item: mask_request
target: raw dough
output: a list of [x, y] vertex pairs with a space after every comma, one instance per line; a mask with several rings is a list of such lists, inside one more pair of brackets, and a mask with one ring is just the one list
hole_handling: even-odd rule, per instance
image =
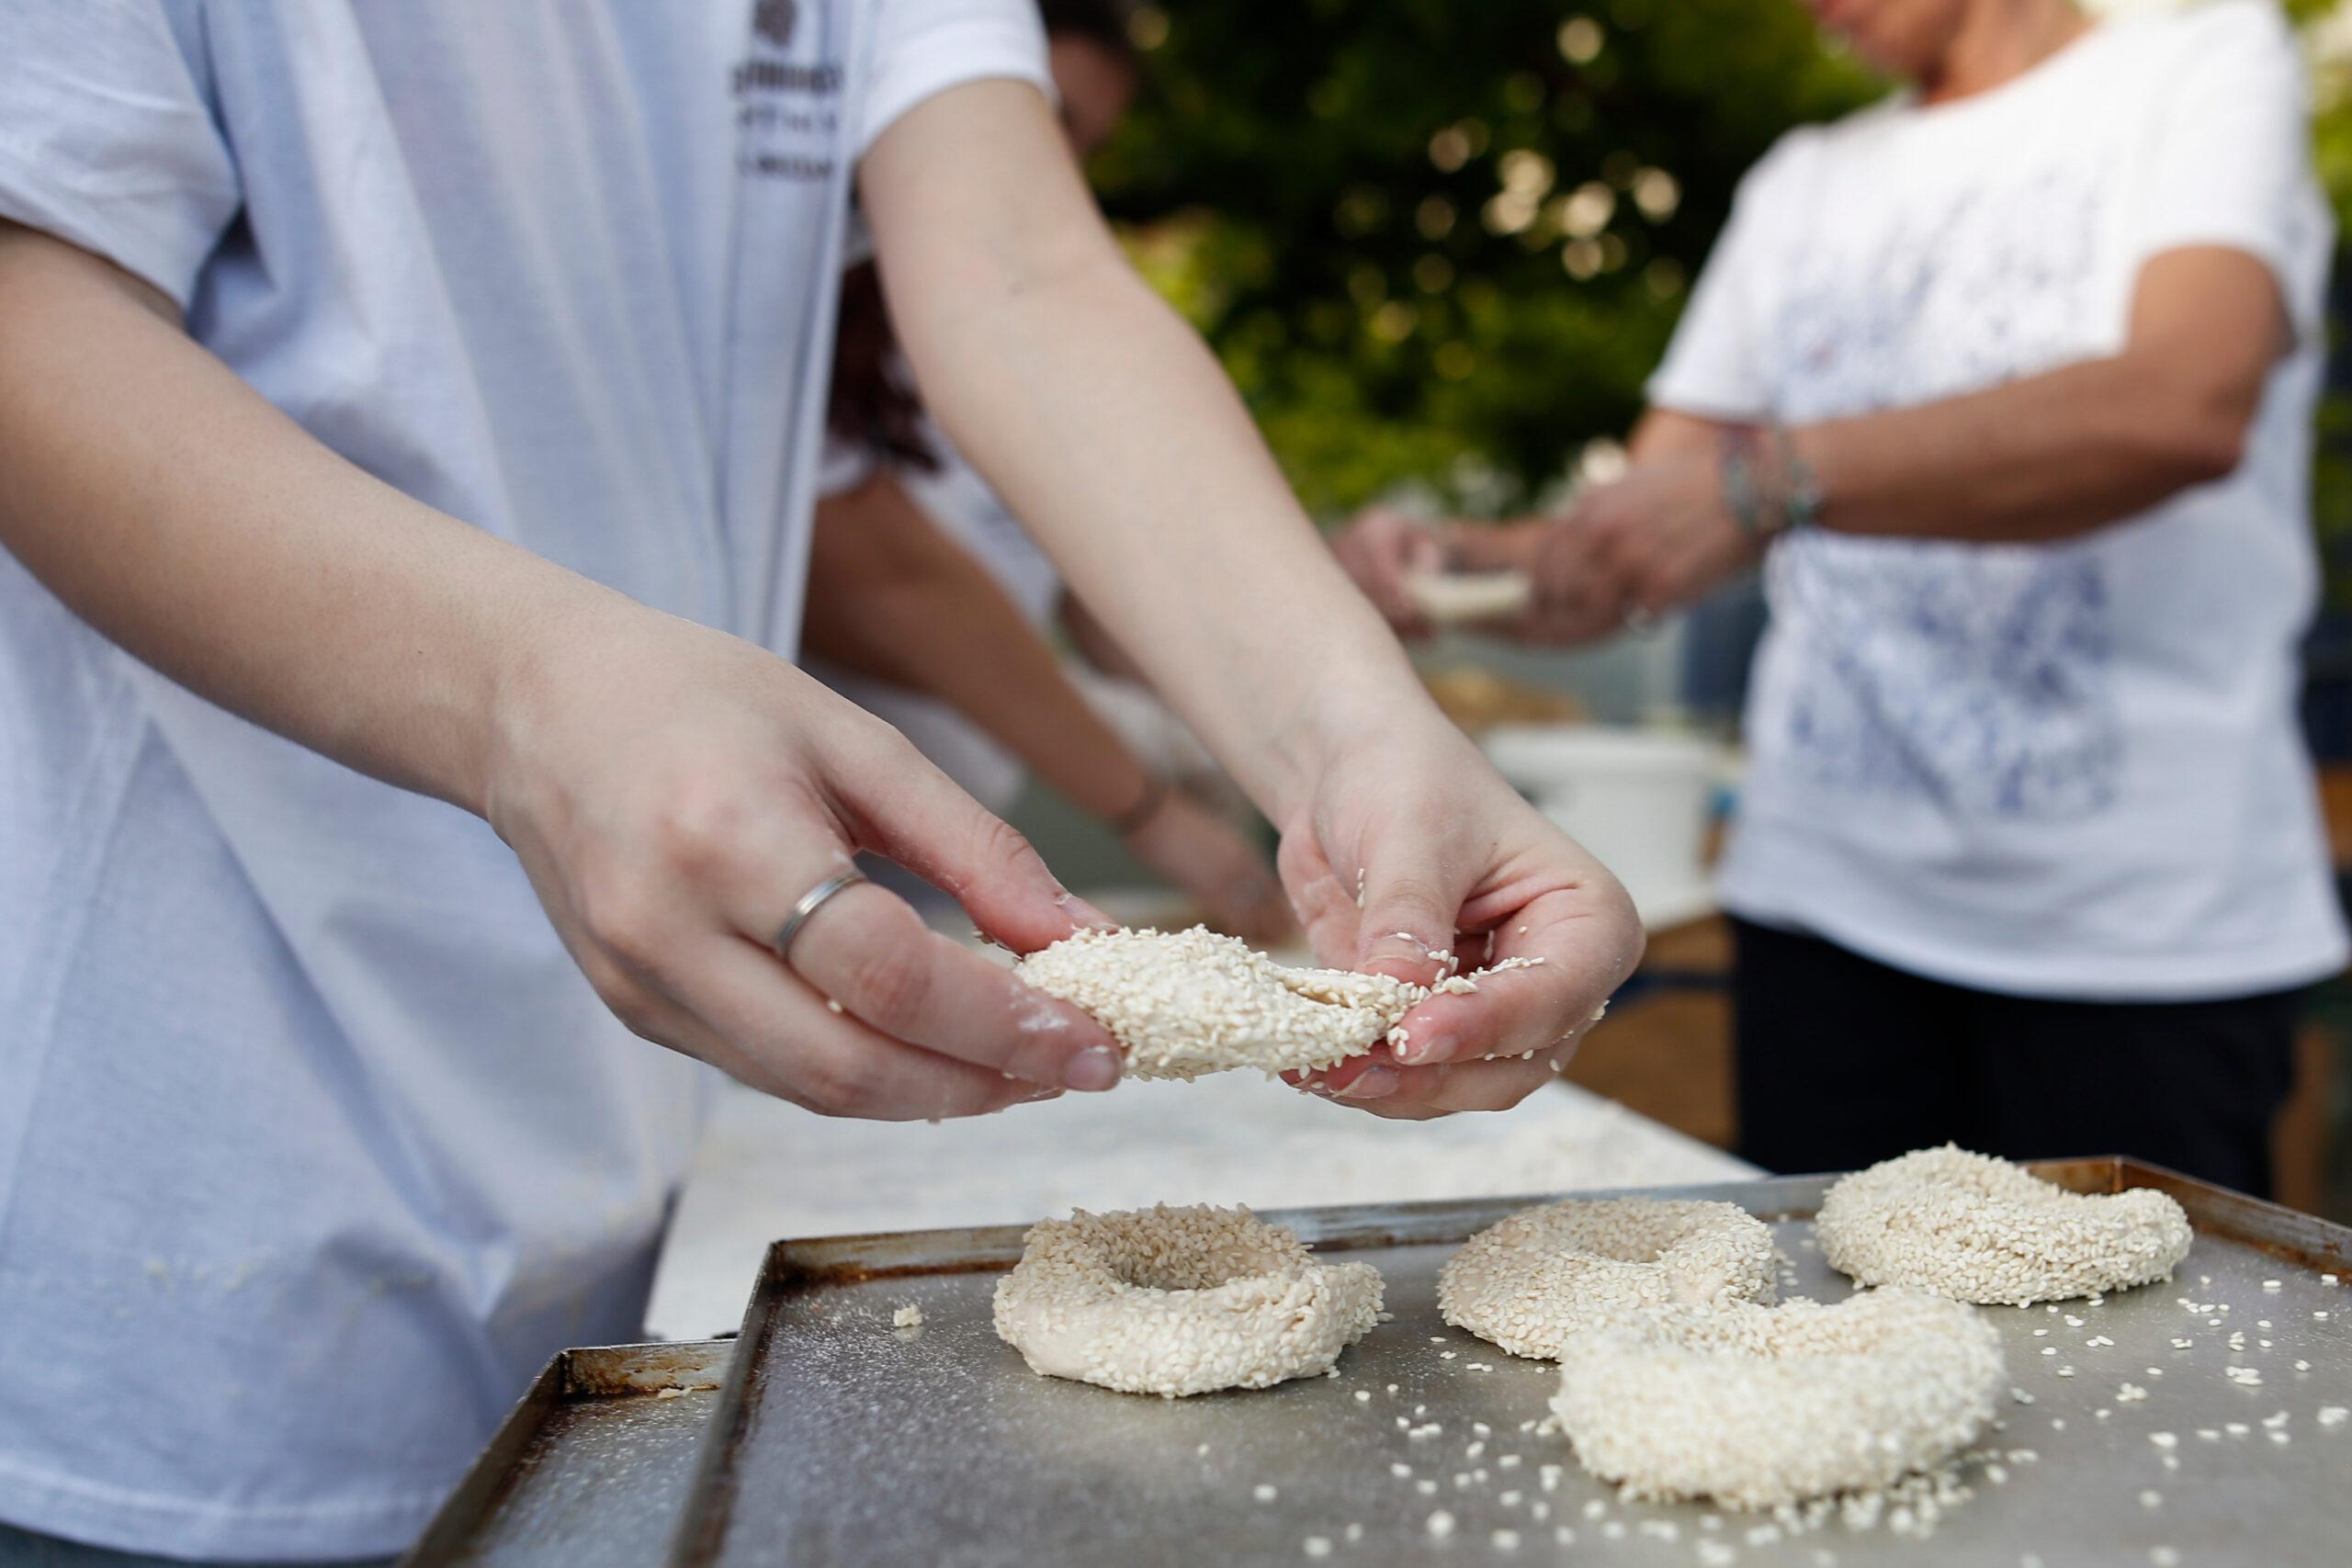
[[1990, 1419], [2006, 1377], [1998, 1334], [1971, 1307], [1923, 1292], [1894, 1288], [1864, 1292], [1833, 1306], [1799, 1299], [1778, 1306], [1661, 1307], [1617, 1326], [1577, 1337], [1565, 1348], [1555, 1410], [1584, 1466], [1638, 1498], [1708, 1497], [1730, 1508], [1770, 1508], [1808, 1498], [1889, 1486], [1908, 1473], [1931, 1468], [1973, 1439]]
[[1416, 609], [1434, 626], [1464, 625], [1510, 618], [1525, 614], [1534, 599], [1532, 575], [1517, 569], [1491, 571], [1462, 573], [1409, 572], [1404, 578], [1404, 586]]
[[1521, 1212], [1473, 1236], [1440, 1272], [1439, 1303], [1444, 1320], [1526, 1358], [1557, 1359], [1569, 1337], [1645, 1308], [1675, 1303], [1702, 1305], [1773, 1300], [1775, 1246], [1769, 1226], [1730, 1202], [1638, 1198], [1562, 1201]]
[[1245, 1208], [1160, 1207], [1152, 1210], [1094, 1214], [1077, 1210], [1069, 1220], [1044, 1220], [1030, 1230], [1022, 1259], [998, 1284], [994, 1304], [995, 1329], [1038, 1373], [1171, 1398], [1227, 1388], [1263, 1388], [1292, 1378], [1321, 1374], [1379, 1319], [1385, 1287], [1377, 1271], [1365, 1263], [1318, 1264], [1289, 1229], [1259, 1221]]
[[1946, 1146], [1908, 1154], [1842, 1179], [1830, 1189], [1818, 1213], [1816, 1232], [1826, 1261], [1864, 1285], [1905, 1284], [1967, 1302], [2024, 1305], [2127, 1288], [2167, 1277], [2187, 1254], [2193, 1237], [2185, 1212], [2171, 1196], [2144, 1188], [2098, 1195], [2069, 1192], [2006, 1161]]
[[1081, 932], [1022, 959], [1015, 972], [1031, 986], [1073, 1003], [1100, 1021], [1128, 1051], [1125, 1071], [1130, 1077], [1193, 1079], [1204, 1073], [1252, 1066], [1270, 1073], [1329, 1067], [1382, 1042], [1414, 1003], [1428, 994], [1423, 988], [1390, 977], [1280, 965], [1238, 940], [1196, 927], [1179, 932], [1131, 930]]

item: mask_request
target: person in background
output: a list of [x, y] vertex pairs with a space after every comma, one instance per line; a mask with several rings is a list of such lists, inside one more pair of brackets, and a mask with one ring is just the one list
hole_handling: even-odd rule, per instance
[[[1295, 939], [1296, 930], [1270, 864], [1233, 826], [1170, 775], [1180, 769], [1213, 777], [1205, 754], [1143, 686], [1125, 677], [1133, 670], [1066, 590], [1053, 563], [981, 477], [923, 413], [896, 342], [874, 264], [864, 262], [844, 278], [829, 413], [829, 456], [816, 511], [804, 647], [810, 673], [896, 728], [984, 807], [1005, 812], [1032, 770], [1081, 810], [1108, 825], [1136, 860], [1195, 898], [1213, 925], [1267, 946]], [[1080, 165], [1114, 129], [1139, 85], [1139, 67], [1119, 8], [1105, 0], [1047, 0], [1040, 6], [1063, 126]], [[1057, 624], [1090, 655], [1115, 663], [1122, 675], [1074, 674], [1046, 639]], [[918, 883], [900, 889], [923, 905], [942, 898]]]
[[2269, 1187], [2268, 1129], [2289, 1087], [2298, 991], [2343, 966], [2347, 948], [2296, 711], [2298, 642], [2315, 604], [2316, 568], [2306, 503], [2331, 228], [2308, 164], [2305, 78], [2287, 21], [2270, 0], [2233, 0], [2093, 24], [2064, 0], [1815, 0], [1821, 24], [1908, 86], [1840, 123], [1791, 131], [1748, 175], [1659, 371], [1623, 480], [1587, 493], [1562, 517], [1492, 531], [1419, 531], [1390, 514], [1366, 518], [1342, 551], [1363, 585], [1394, 615], [1405, 570], [1440, 558], [1532, 570], [1537, 603], [1516, 634], [1533, 641], [1581, 642], [1693, 601], [1761, 560], [1771, 610], [1745, 719], [1749, 768], [1719, 886], [1734, 922], [1741, 1148], [1775, 1170], [1844, 1169], [1948, 1138], [2011, 1156], [2124, 1152], [2259, 1193]]
[[1125, 262], [1070, 160], [1026, 0], [749, 0], [239, 6], [0, 0], [0, 1562], [348, 1560], [401, 1550], [554, 1349], [632, 1337], [714, 1067], [836, 1116], [944, 1119], [1118, 1084], [1123, 1058], [1101, 1026], [948, 938], [852, 869], [870, 851], [953, 894], [988, 936], [1029, 952], [1099, 922], [1021, 840], [889, 730], [792, 666], [853, 191], [926, 404], [1280, 831], [1283, 882], [1323, 961], [1428, 982], [1471, 939], [1542, 962], [1412, 1010], [1412, 1058], [1355, 1061], [1317, 1088], [1405, 1119], [1510, 1105], [1546, 1083], [1643, 944], [1623, 889], [1480, 762], [1322, 547], [1212, 356]]

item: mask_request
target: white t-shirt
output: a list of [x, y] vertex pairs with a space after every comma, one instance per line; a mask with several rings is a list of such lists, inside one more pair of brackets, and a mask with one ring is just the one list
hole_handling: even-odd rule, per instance
[[[407, 1542], [552, 1349], [635, 1336], [657, 1240], [697, 1125], [703, 1069], [632, 1038], [603, 1008], [564, 954], [512, 856], [480, 820], [363, 778], [261, 731], [136, 666], [0, 553], [0, 1520], [132, 1550], [240, 1557], [362, 1555]], [[792, 649], [853, 162], [901, 111], [955, 82], [1007, 75], [1046, 85], [1040, 26], [1023, 0], [409, 1], [373, 6], [0, 0], [0, 213], [107, 255], [179, 301], [194, 335], [329, 446], [410, 493], [656, 606]]]
[[2270, 375], [2240, 468], [2122, 523], [2049, 546], [1989, 546], [1808, 533], [1776, 546], [1766, 574], [1773, 620], [1756, 669], [1747, 729], [1752, 766], [1721, 886], [1726, 906], [1757, 920], [1807, 929], [1881, 961], [1939, 979], [2007, 993], [2086, 998], [2206, 999], [2306, 983], [2339, 968], [2347, 951], [2295, 707], [2299, 639], [2315, 604], [2316, 570], [2306, 501], [2331, 226], [2307, 165], [2306, 86], [2290, 31], [2267, 0], [2222, 0], [2191, 12], [2109, 21], [2002, 88], [1932, 108], [1898, 98], [1831, 126], [1791, 132], [1751, 174], [1649, 395], [1656, 405], [1704, 416], [1803, 423], [1930, 402], [2120, 350], [2143, 264], [2171, 248], [2221, 244], [2251, 253], [2273, 270], [2300, 340]]

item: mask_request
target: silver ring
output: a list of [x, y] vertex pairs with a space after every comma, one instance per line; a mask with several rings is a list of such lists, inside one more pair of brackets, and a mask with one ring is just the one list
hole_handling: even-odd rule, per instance
[[1638, 606], [1625, 611], [1620, 618], [1623, 631], [1635, 636], [1645, 636], [1661, 625], [1662, 616]]
[[862, 873], [852, 868], [819, 883], [797, 901], [775, 936], [772, 946], [780, 959], [788, 959], [787, 948], [797, 933], [818, 908], [835, 895], [853, 886], [867, 880]]

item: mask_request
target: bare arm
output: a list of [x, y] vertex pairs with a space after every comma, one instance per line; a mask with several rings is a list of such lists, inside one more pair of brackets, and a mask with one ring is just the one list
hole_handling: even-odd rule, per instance
[[[2134, 295], [2129, 338], [2120, 352], [1957, 398], [1793, 428], [1789, 438], [1820, 486], [1822, 526], [1856, 534], [2006, 542], [2059, 539], [2098, 529], [2235, 468], [2271, 367], [2291, 343], [2278, 287], [2265, 265], [2239, 250], [2205, 246], [2165, 253], [2145, 265]], [[1719, 444], [1727, 426], [1663, 412], [1645, 418], [1634, 468], [1623, 480], [1591, 493], [1544, 535], [1537, 556], [1538, 609], [1527, 630], [1541, 640], [1578, 641], [1612, 634], [1634, 609], [1656, 613], [1691, 602], [1758, 557], [1759, 542], [1736, 527], [1723, 492]], [[1758, 446], [1767, 489], [1788, 485], [1769, 442]]]
[[484, 814], [518, 853], [555, 925], [599, 994], [634, 1029], [775, 1092], [834, 1113], [893, 1117], [970, 1114], [1060, 1086], [1105, 1089], [1118, 1077], [1109, 1037], [1072, 1009], [1046, 1007], [990, 964], [925, 931], [909, 908], [871, 886], [842, 894], [795, 942], [788, 968], [765, 945], [799, 894], [871, 849], [964, 891], [967, 909], [1012, 946], [1033, 947], [1069, 933], [1080, 917], [1031, 852], [889, 732], [761, 649], [656, 613], [398, 493], [322, 446], [182, 333], [168, 303], [107, 264], [45, 234], [0, 224], [0, 544], [107, 637], [199, 694], [361, 771]]
[[1304, 743], [1365, 707], [1417, 698], [1401, 650], [1347, 583], [1296, 504], [1230, 386], [1199, 340], [1133, 273], [1084, 189], [1044, 99], [1023, 84], [990, 80], [948, 92], [916, 107], [882, 137], [862, 165], [861, 183], [891, 310], [929, 407], [1055, 556], [1080, 595], [1256, 796], [1278, 806], [1301, 795], [1312, 769]]
[[1094, 818], [1115, 818], [1145, 796], [1148, 771], [1063, 676], [1057, 659], [992, 575], [930, 520], [893, 479], [879, 475], [849, 492], [820, 501], [817, 510], [805, 636], [808, 650], [860, 672], [935, 696], [954, 706], [1030, 765], [1046, 783]]
[[1434, 997], [1406, 1018], [1407, 1044], [1334, 1072], [1329, 1086], [1407, 1115], [1512, 1103], [1543, 1081], [1641, 951], [1638, 925], [1614, 880], [1519, 799], [1435, 709], [1396, 643], [1312, 530], [1204, 345], [1133, 275], [1091, 204], [1043, 97], [1023, 84], [971, 83], [918, 106], [886, 131], [862, 163], [860, 183], [895, 321], [930, 409], [1057, 559], [1080, 595], [1281, 829], [1283, 881], [1326, 961], [1433, 980], [1447, 953], [1493, 935], [1495, 955], [1544, 961], [1495, 977], [1474, 997]]
[[941, 699], [979, 726], [1080, 808], [1114, 827], [1130, 852], [1157, 874], [1199, 898], [1220, 927], [1254, 941], [1275, 943], [1295, 934], [1279, 888], [1258, 849], [1199, 803], [1154, 784], [1145, 765], [1066, 678], [1058, 660], [989, 572], [927, 517], [899, 483], [886, 475], [818, 504], [805, 634], [808, 649], [848, 668]]
[[150, 664], [222, 704], [359, 770], [479, 811], [484, 807], [489, 745], [504, 688], [524, 678], [538, 630], [626, 609], [616, 595], [408, 498], [335, 457], [187, 338], [169, 300], [126, 273], [43, 233], [0, 222], [0, 542], [88, 622]]
[[2270, 367], [2292, 343], [2278, 285], [2265, 264], [2240, 250], [2201, 247], [2165, 253], [2145, 265], [2134, 293], [2128, 341], [2120, 352], [1975, 393], [1914, 407], [1820, 423], [1795, 432], [1797, 448], [1818, 474], [1825, 496], [1824, 524], [1845, 532], [1985, 540], [2049, 539], [2082, 533], [2145, 510], [2184, 489], [2224, 477], [2236, 468]]

